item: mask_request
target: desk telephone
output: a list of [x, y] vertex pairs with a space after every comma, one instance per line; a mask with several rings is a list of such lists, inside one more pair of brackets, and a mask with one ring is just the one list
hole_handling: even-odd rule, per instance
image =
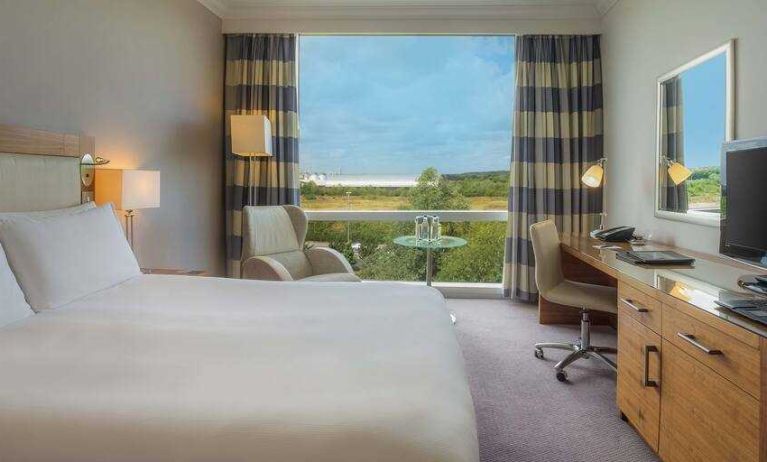
[[627, 226], [620, 226], [604, 230], [595, 230], [590, 233], [591, 237], [608, 242], [627, 242], [632, 239], [635, 228]]

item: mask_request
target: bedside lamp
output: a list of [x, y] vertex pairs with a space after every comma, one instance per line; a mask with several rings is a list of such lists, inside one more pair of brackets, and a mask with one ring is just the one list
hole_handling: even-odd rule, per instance
[[133, 229], [134, 211], [138, 209], [156, 208], [160, 207], [160, 172], [148, 170], [134, 170], [96, 169], [96, 200], [97, 206], [112, 202], [116, 210], [122, 210], [126, 212], [125, 221], [126, 236], [132, 249], [134, 245], [134, 236]]
[[[265, 115], [230, 115], [230, 121], [232, 154], [248, 158], [248, 175], [252, 175], [252, 161], [253, 157], [272, 157], [272, 130], [270, 121]], [[248, 190], [249, 198], [248, 205], [253, 205], [253, 191], [251, 185], [246, 185]]]
[[[593, 165], [586, 170], [586, 172], [582, 175], [581, 180], [583, 184], [590, 188], [596, 188], [603, 184], [606, 180], [604, 172], [604, 166], [606, 162], [606, 158], [602, 158], [597, 161], [597, 164]], [[600, 215], [600, 219], [599, 230], [604, 229], [604, 219], [605, 215], [604, 210], [604, 200], [605, 196], [603, 192], [602, 199], [603, 197], [603, 211]]]

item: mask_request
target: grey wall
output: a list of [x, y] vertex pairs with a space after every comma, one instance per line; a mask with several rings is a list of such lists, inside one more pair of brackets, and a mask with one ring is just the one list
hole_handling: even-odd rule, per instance
[[767, 2], [763, 0], [621, 0], [607, 15], [603, 22], [603, 60], [605, 88], [605, 151], [609, 158], [608, 199], [608, 221], [609, 225], [630, 224], [641, 230], [653, 232], [653, 237], [682, 247], [710, 253], [718, 253], [719, 230], [714, 228], [654, 218], [655, 94], [657, 77], [735, 37], [736, 85], [736, 139], [767, 135], [767, 86], [763, 84], [767, 71], [767, 26]]
[[223, 272], [222, 175], [221, 135], [223, 72], [223, 42], [220, 19], [194, 0], [0, 0], [0, 123], [60, 131], [82, 132], [95, 136], [97, 154], [112, 160], [112, 168], [160, 169], [162, 177], [161, 209], [139, 211], [136, 220], [137, 255], [142, 266], [196, 268]]

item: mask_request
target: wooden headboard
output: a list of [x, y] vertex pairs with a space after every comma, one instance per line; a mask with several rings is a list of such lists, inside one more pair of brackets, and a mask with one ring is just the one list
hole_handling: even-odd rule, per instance
[[93, 186], [85, 186], [81, 180], [81, 158], [88, 153], [95, 157], [95, 141], [93, 137], [79, 134], [52, 132], [23, 127], [0, 125], [0, 212], [19, 211], [46, 210], [79, 204], [91, 196]]

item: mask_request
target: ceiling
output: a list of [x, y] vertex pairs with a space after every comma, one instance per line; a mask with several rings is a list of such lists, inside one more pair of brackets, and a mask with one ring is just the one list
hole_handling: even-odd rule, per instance
[[268, 18], [279, 18], [283, 19], [296, 18], [392, 18], [413, 17], [438, 19], [442, 18], [543, 19], [573, 19], [596, 18], [603, 16], [619, 0], [197, 0], [223, 19]]

